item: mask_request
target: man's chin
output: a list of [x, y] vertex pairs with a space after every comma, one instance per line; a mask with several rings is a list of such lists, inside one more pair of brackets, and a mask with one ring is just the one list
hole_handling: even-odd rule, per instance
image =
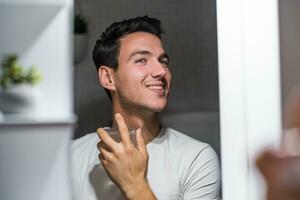
[[162, 112], [164, 109], [164, 108], [160, 109], [157, 109], [153, 110], [153, 112], [158, 113]]
[[161, 112], [165, 109], [166, 105], [161, 105], [163, 106], [158, 106], [152, 107], [152, 109], [151, 110], [156, 113]]

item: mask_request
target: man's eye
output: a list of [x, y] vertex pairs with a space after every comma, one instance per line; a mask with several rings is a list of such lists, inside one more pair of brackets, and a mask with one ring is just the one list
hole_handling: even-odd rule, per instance
[[142, 63], [142, 64], [147, 62], [148, 61], [144, 58], [139, 59], [135, 60], [135, 63]]
[[160, 62], [165, 66], [167, 67], [169, 65], [169, 61], [167, 60], [161, 60]]

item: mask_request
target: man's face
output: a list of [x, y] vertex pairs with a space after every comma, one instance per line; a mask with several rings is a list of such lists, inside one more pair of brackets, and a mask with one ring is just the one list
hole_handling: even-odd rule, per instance
[[115, 72], [115, 88], [116, 86], [115, 95], [116, 99], [123, 108], [136, 108], [156, 112], [162, 111], [166, 105], [169, 92], [171, 78], [171, 74], [168, 67], [169, 58], [165, 52], [160, 39], [156, 36], [152, 34], [144, 32], [137, 32], [135, 33], [129, 34], [120, 40], [121, 44], [118, 60], [119, 65], [117, 70]]

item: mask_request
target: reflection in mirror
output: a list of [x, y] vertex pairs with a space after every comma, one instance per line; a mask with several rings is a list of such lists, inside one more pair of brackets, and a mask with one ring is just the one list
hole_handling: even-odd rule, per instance
[[[217, 52], [216, 13], [216, 2], [207, 0], [186, 2], [176, 1], [159, 1], [143, 2], [135, 0], [129, 3], [124, 1], [113, 2], [76, 1], [75, 12], [85, 18], [88, 28], [89, 47], [85, 58], [75, 65], [75, 110], [78, 115], [78, 124], [75, 134], [75, 140], [72, 144], [72, 174], [75, 196], [79, 199], [106, 199], [106, 195], [111, 195], [108, 199], [119, 199], [142, 195], [149, 198], [168, 199], [196, 198], [217, 199], [220, 195], [220, 171], [219, 167], [220, 145], [219, 120], [218, 71]], [[122, 143], [114, 143], [103, 130], [99, 130], [95, 133], [98, 127], [112, 126], [126, 126], [130, 128], [144, 128], [136, 131], [139, 151], [131, 148], [130, 141], [126, 140], [126, 131], [120, 130]], [[100, 47], [113, 43], [113, 38], [122, 33], [126, 26], [130, 26], [131, 33], [121, 37], [117, 51], [108, 51], [114, 47]], [[133, 19], [120, 24], [116, 24], [104, 34], [95, 48], [96, 40], [101, 38], [101, 33], [114, 22], [119, 22], [125, 19]], [[156, 19], [160, 20], [165, 33], [160, 41], [160, 32]], [[110, 91], [112, 103], [102, 87]], [[150, 16], [138, 19], [134, 17], [146, 15]], [[121, 113], [121, 116], [113, 116], [113, 113]], [[130, 154], [122, 150], [130, 148]], [[110, 35], [113, 30], [117, 30], [114, 36]], [[109, 59], [107, 55], [116, 55]], [[113, 69], [118, 62], [118, 69]], [[143, 139], [139, 137], [141, 130]], [[158, 112], [160, 117], [155, 117]], [[147, 146], [143, 145], [144, 140]], [[91, 57], [93, 51], [93, 61]]]

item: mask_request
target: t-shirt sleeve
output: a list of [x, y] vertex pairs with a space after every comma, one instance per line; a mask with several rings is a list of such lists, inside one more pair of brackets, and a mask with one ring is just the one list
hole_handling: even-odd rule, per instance
[[212, 147], [206, 144], [205, 148], [195, 148], [191, 149], [186, 157], [188, 158], [187, 162], [184, 164], [183, 177], [181, 185], [183, 194], [183, 200], [216, 200], [220, 199], [220, 170], [218, 158], [215, 152]]

